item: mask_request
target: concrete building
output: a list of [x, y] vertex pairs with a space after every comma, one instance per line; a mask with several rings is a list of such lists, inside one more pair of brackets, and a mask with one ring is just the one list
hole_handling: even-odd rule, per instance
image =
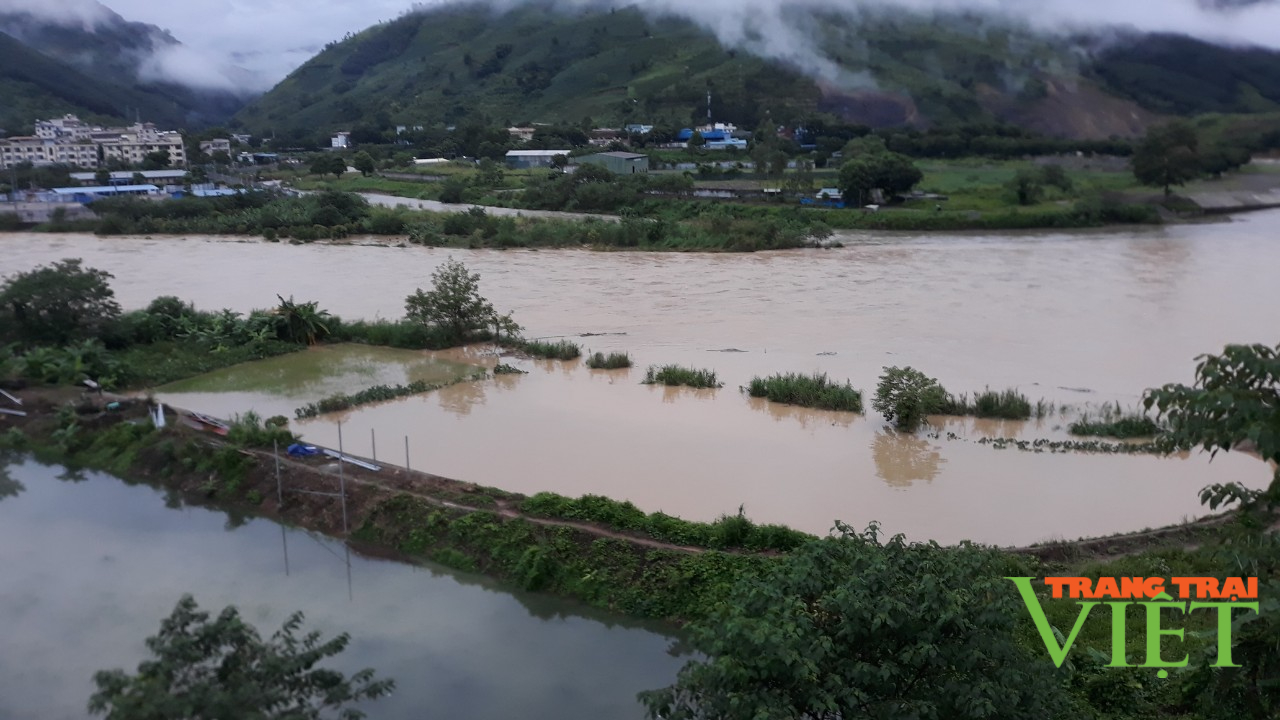
[[231, 149], [231, 139], [213, 139], [209, 140], [201, 141], [199, 146], [201, 152], [210, 155], [215, 152], [226, 152], [229, 156]]
[[334, 134], [331, 138], [331, 149], [346, 149], [351, 147], [350, 136], [350, 132], [346, 131], [341, 131]]
[[626, 174], [647, 173], [649, 169], [649, 159], [647, 155], [627, 152], [605, 152], [574, 158], [577, 163], [601, 166], [616, 174]]
[[592, 146], [601, 147], [607, 146], [614, 142], [626, 143], [629, 139], [629, 135], [621, 129], [613, 128], [598, 128], [591, 130], [588, 134], [588, 144]]
[[507, 129], [510, 138], [525, 142], [531, 141], [535, 132], [535, 128], [531, 127], [511, 127]]
[[71, 114], [57, 119], [35, 121], [36, 135], [0, 139], [0, 169], [27, 162], [37, 165], [63, 164], [85, 168], [97, 168], [112, 158], [127, 165], [140, 165], [149, 153], [164, 150], [169, 152], [170, 165], [182, 168], [186, 163], [185, 149], [181, 134], [175, 131], [159, 131], [152, 123], [137, 123], [128, 127], [106, 128], [91, 126]]
[[[140, 171], [114, 171], [109, 174], [108, 185], [124, 185], [133, 184], [134, 175], [140, 175], [146, 180], [150, 182], [162, 181], [171, 184], [181, 184], [187, 176], [187, 170], [176, 170]], [[74, 172], [69, 174], [73, 181], [83, 184], [98, 184], [96, 172]]]
[[52, 191], [56, 197], [63, 201], [71, 200], [82, 203], [88, 203], [100, 198], [121, 195], [131, 195], [154, 196], [160, 194], [160, 187], [149, 184], [141, 185], [124, 185], [54, 188]]
[[553, 166], [553, 159], [558, 155], [569, 156], [571, 151], [567, 149], [560, 150], [514, 150], [506, 152], [505, 161], [507, 166], [512, 169], [548, 168]]
[[653, 130], [654, 126], [645, 124], [629, 124], [624, 127], [624, 130], [629, 134], [638, 134], [643, 135], [647, 134]]

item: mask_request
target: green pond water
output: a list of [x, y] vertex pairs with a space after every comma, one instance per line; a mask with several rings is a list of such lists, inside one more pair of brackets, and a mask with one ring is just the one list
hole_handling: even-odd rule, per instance
[[295, 409], [322, 398], [342, 393], [349, 394], [372, 386], [404, 384], [416, 381], [432, 383], [449, 381], [475, 373], [479, 366], [440, 358], [429, 352], [350, 344], [317, 347], [286, 355], [234, 366], [156, 388], [154, 394], [162, 400], [186, 408], [222, 417], [253, 411], [264, 417], [282, 415], [293, 418]]
[[365, 706], [370, 720], [416, 720], [423, 718], [590, 720], [638, 720], [645, 715], [635, 693], [669, 685], [687, 658], [669, 652], [676, 637], [668, 626], [630, 621], [557, 598], [509, 590], [485, 578], [427, 564], [419, 566], [361, 557], [336, 540], [271, 522], [184, 505], [181, 499], [101, 473], [72, 471], [0, 453], [0, 621], [4, 628], [0, 667], [0, 719], [83, 720], [95, 670], [119, 667], [133, 671], [148, 654], [144, 645], [183, 594], [190, 592], [203, 609], [215, 612], [231, 603], [266, 636], [296, 610], [305, 613], [305, 628], [325, 635], [350, 632], [351, 646], [325, 664], [348, 673], [369, 667], [398, 683], [393, 695]]

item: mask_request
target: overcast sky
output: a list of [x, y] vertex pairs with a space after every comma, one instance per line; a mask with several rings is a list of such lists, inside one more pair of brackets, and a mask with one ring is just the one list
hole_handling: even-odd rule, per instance
[[[127, 19], [148, 22], [167, 29], [191, 49], [184, 57], [162, 59], [164, 65], [181, 65], [183, 75], [199, 76], [206, 58], [212, 65], [228, 61], [258, 73], [266, 84], [274, 83], [317, 52], [326, 43], [381, 21], [395, 18], [416, 3], [407, 0], [185, 0], [176, 4], [151, 0], [101, 0]], [[807, 0], [826, 10], [864, 5], [931, 10], [985, 10], [1015, 16], [1042, 30], [1054, 31], [1103, 25], [1137, 27], [1145, 30], [1182, 32], [1212, 39], [1280, 47], [1280, 2], [1268, 0], [1230, 14], [1205, 11], [1201, 0], [823, 0]], [[697, 19], [730, 43], [744, 34], [740, 17], [765, 18], [758, 28], [779, 27], [785, 14], [779, 11], [780, 0], [640, 0], [639, 6], [672, 11]], [[0, 6], [16, 4], [46, 10], [78, 4], [86, 0], [0, 0]], [[794, 33], [778, 40], [781, 45], [794, 49], [799, 38]], [[581, 5], [590, 0], [567, 0]]]

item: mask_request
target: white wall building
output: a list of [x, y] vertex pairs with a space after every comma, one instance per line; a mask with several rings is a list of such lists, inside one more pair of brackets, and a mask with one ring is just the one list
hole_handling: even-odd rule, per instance
[[127, 165], [140, 165], [149, 153], [163, 150], [168, 151], [171, 167], [182, 167], [186, 165], [185, 147], [181, 134], [175, 131], [160, 131], [151, 123], [137, 123], [128, 127], [106, 128], [88, 125], [72, 114], [53, 120], [36, 120], [36, 135], [0, 139], [0, 170], [27, 162], [37, 165], [65, 164], [77, 167], [95, 169], [113, 158]]

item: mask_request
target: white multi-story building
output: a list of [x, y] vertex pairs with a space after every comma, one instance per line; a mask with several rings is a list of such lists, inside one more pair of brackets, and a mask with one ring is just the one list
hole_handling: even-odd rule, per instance
[[127, 127], [105, 128], [88, 125], [72, 114], [53, 120], [36, 120], [36, 135], [0, 139], [0, 170], [27, 162], [37, 165], [64, 164], [84, 168], [95, 169], [113, 158], [127, 165], [140, 165], [149, 153], [161, 150], [168, 150], [171, 168], [186, 166], [186, 151], [181, 134], [175, 131], [160, 131], [151, 123], [137, 123]]

